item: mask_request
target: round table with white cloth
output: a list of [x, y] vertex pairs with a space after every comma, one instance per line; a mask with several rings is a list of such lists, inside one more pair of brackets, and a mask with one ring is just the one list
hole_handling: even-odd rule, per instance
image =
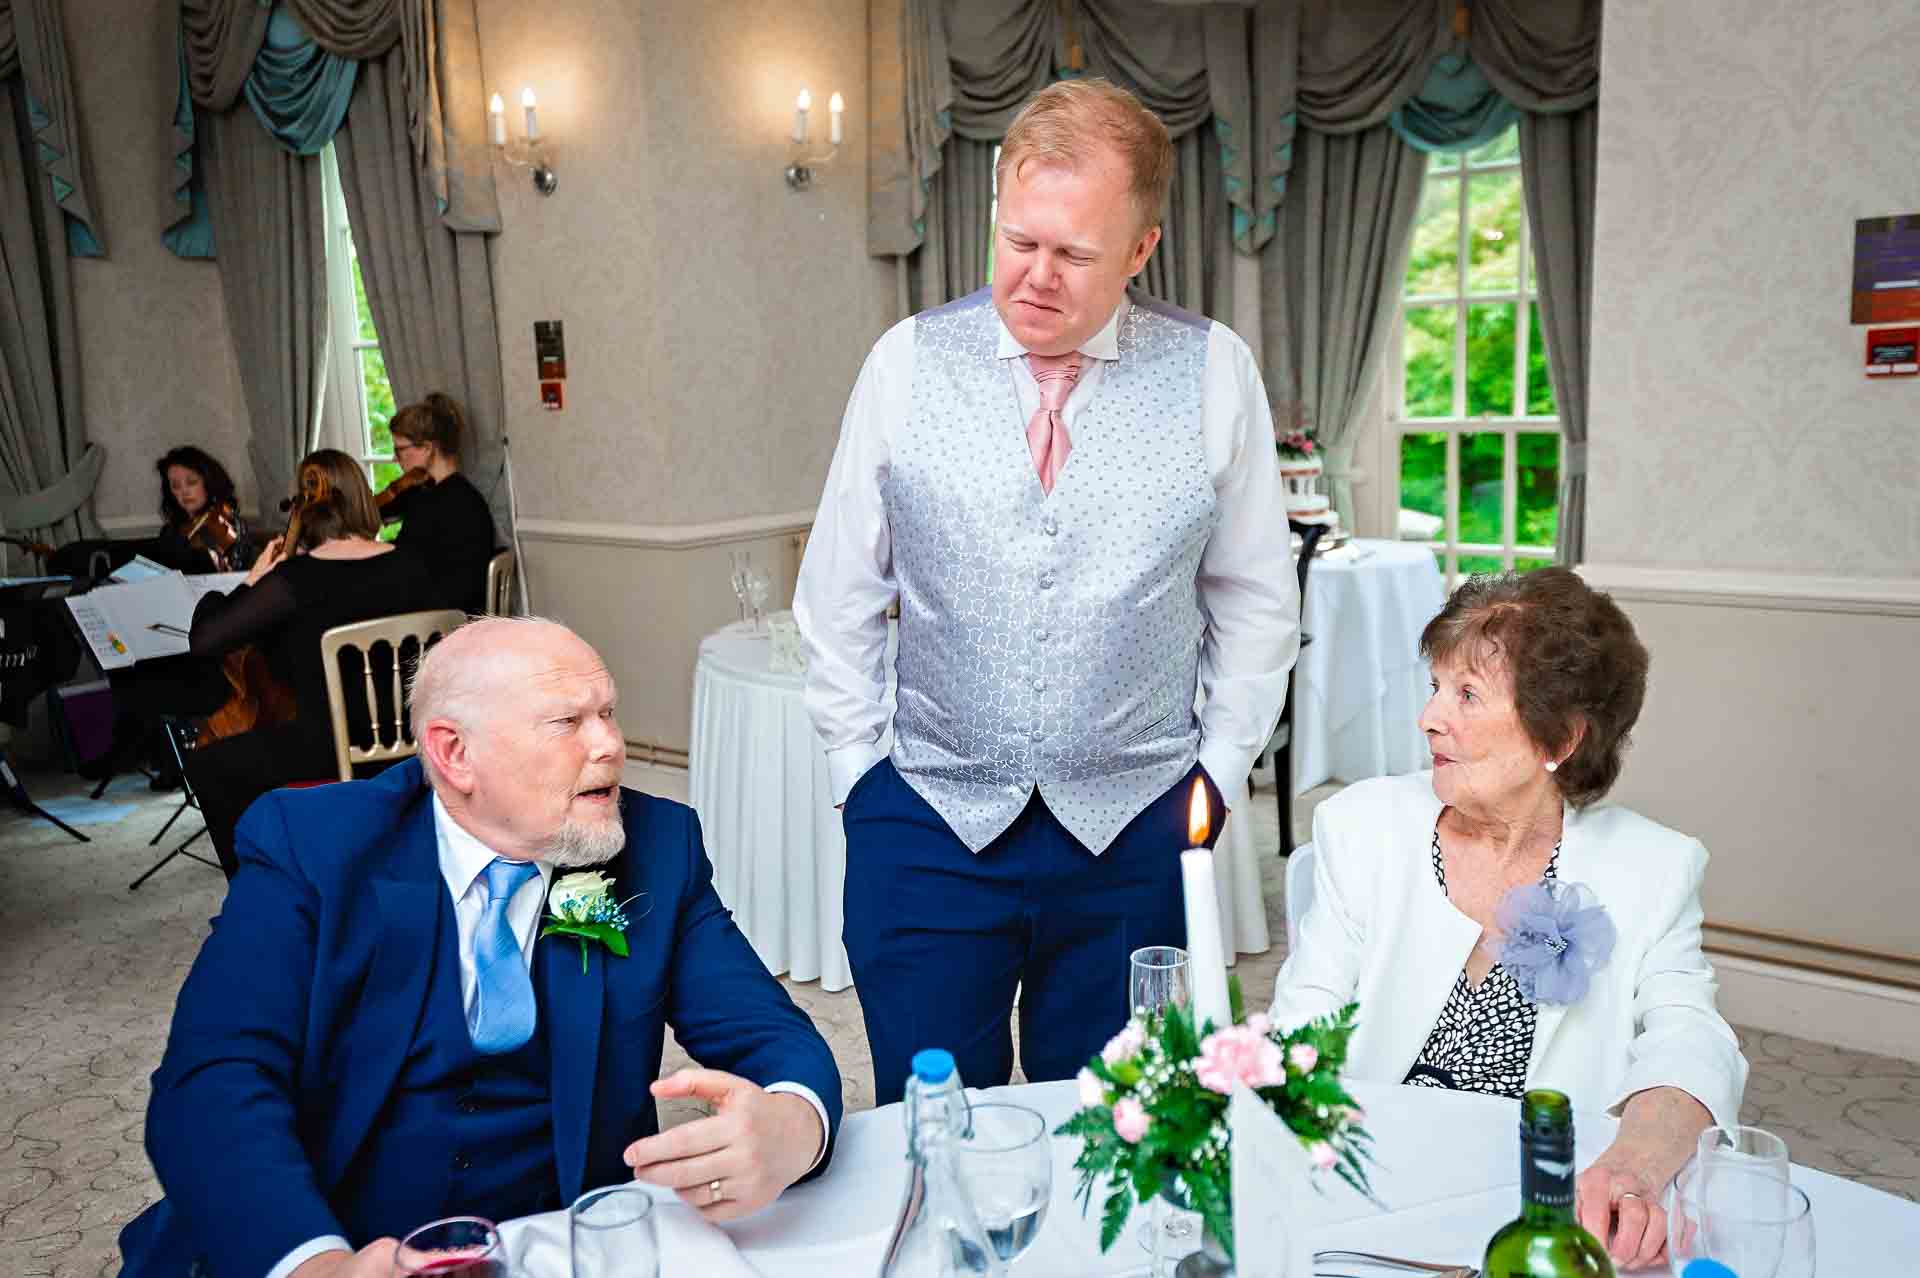
[[1302, 625], [1314, 641], [1303, 649], [1295, 674], [1294, 790], [1299, 795], [1331, 779], [1346, 782], [1422, 770], [1430, 759], [1417, 721], [1429, 693], [1427, 669], [1418, 652], [1419, 634], [1445, 602], [1446, 592], [1435, 554], [1425, 545], [1357, 538], [1341, 548], [1316, 556], [1309, 573]]
[[[1378, 1203], [1371, 1203], [1330, 1177], [1309, 1227], [1315, 1250], [1337, 1247], [1477, 1267], [1486, 1239], [1520, 1209], [1517, 1101], [1466, 1093], [1374, 1083], [1352, 1085], [1376, 1145], [1371, 1181]], [[896, 1104], [848, 1116], [842, 1124], [832, 1164], [817, 1181], [791, 1188], [768, 1208], [745, 1220], [718, 1227], [664, 1196], [655, 1217], [663, 1256], [660, 1278], [835, 1278], [876, 1273], [901, 1200], [907, 1173], [903, 1106]], [[1920, 1204], [1797, 1165], [1791, 1175], [1813, 1204], [1819, 1278], [1895, 1272], [1920, 1236]], [[1098, 1248], [1099, 1206], [1083, 1217], [1075, 1197], [1077, 1140], [1055, 1137], [1052, 1199], [1036, 1243], [1011, 1271], [1013, 1278], [1143, 1274], [1146, 1260], [1131, 1223], [1106, 1256]], [[522, 1278], [568, 1278], [566, 1213], [554, 1212], [507, 1223], [502, 1231], [514, 1273]], [[1077, 1106], [1075, 1084], [1058, 1082], [991, 1089], [973, 1095], [1039, 1109], [1055, 1127]], [[1616, 1125], [1603, 1115], [1583, 1110], [1576, 1115], [1577, 1161], [1583, 1169], [1610, 1143]]]
[[[802, 702], [802, 675], [771, 672], [771, 640], [735, 623], [703, 639], [695, 670], [689, 761], [689, 799], [701, 822], [717, 891], [768, 970], [835, 991], [852, 983], [841, 937], [846, 846], [839, 813], [833, 806], [826, 759]], [[1263, 952], [1270, 944], [1259, 867], [1248, 822], [1229, 819], [1218, 842], [1215, 880], [1220, 904], [1222, 946], [1230, 964], [1237, 954]], [[893, 682], [890, 636], [886, 702], [892, 704]]]

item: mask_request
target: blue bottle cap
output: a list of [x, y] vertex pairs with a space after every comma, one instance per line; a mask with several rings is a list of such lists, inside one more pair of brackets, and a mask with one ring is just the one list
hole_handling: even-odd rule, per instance
[[1735, 1271], [1721, 1262], [1707, 1258], [1697, 1258], [1688, 1263], [1682, 1273], [1682, 1278], [1739, 1278]]
[[943, 1083], [952, 1076], [956, 1068], [954, 1059], [950, 1052], [943, 1049], [927, 1049], [916, 1053], [912, 1059], [912, 1072], [919, 1081], [930, 1084]]

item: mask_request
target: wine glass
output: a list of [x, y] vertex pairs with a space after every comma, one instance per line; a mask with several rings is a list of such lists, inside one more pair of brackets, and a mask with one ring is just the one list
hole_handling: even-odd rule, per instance
[[496, 1227], [491, 1221], [477, 1217], [455, 1217], [432, 1222], [415, 1229], [400, 1242], [395, 1252], [394, 1273], [397, 1278], [419, 1278], [430, 1275], [434, 1278], [505, 1278], [507, 1272], [504, 1254]]
[[747, 573], [745, 580], [745, 599], [752, 612], [752, 630], [756, 635], [763, 632], [763, 615], [770, 597], [772, 584], [770, 574], [762, 570], [754, 570]]
[[1802, 1190], [1757, 1167], [1709, 1166], [1696, 1159], [1674, 1182], [1668, 1214], [1668, 1249], [1671, 1272], [1678, 1278], [1697, 1260], [1710, 1260], [1745, 1278], [1813, 1278], [1815, 1261], [1815, 1235], [1809, 1200]]
[[1053, 1155], [1046, 1118], [1027, 1107], [1002, 1103], [979, 1103], [971, 1106], [972, 1131], [954, 1143], [961, 1177], [990, 1244], [999, 1259], [1009, 1266], [1023, 1256], [1035, 1241], [1046, 1216], [1052, 1193]]
[[747, 578], [751, 568], [751, 552], [742, 550], [729, 551], [730, 565], [730, 584], [737, 601], [740, 625], [745, 626], [747, 619]]
[[1128, 1008], [1131, 1016], [1149, 1016], [1171, 1005], [1186, 1005], [1189, 1000], [1188, 955], [1184, 949], [1167, 946], [1151, 946], [1134, 950], [1130, 957], [1129, 994]]
[[606, 1187], [583, 1194], [568, 1209], [572, 1278], [659, 1278], [660, 1258], [653, 1212], [655, 1203], [646, 1187], [631, 1183]]

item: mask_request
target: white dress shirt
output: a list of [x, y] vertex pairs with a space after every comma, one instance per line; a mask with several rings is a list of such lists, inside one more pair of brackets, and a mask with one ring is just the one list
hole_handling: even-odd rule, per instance
[[[486, 886], [480, 878], [498, 855], [450, 817], [436, 792], [431, 800], [440, 869], [452, 899], [456, 922], [463, 1006], [470, 1006], [477, 978], [475, 955], [477, 932], [488, 903]], [[509, 900], [507, 919], [530, 971], [534, 946], [554, 869], [550, 863], [535, 862], [538, 874], [520, 885]], [[323, 1236], [312, 1240], [289, 1253], [268, 1273], [267, 1278], [284, 1278], [306, 1260], [328, 1251], [352, 1251], [351, 1243], [341, 1236]], [[812, 1089], [800, 1083], [776, 1082], [765, 1090], [795, 1094], [809, 1101], [820, 1119], [822, 1139], [813, 1167], [824, 1154], [828, 1120], [824, 1106]]]
[[[1253, 353], [1231, 329], [1215, 321], [1209, 330], [1203, 386], [1203, 444], [1216, 495], [1217, 523], [1199, 564], [1198, 594], [1207, 622], [1198, 670], [1205, 701], [1200, 714], [1199, 759], [1231, 807], [1245, 799], [1247, 776], [1277, 723], [1298, 646], [1299, 602], [1268, 400]], [[870, 353], [853, 389], [796, 590], [794, 610], [807, 647], [806, 706], [826, 748], [833, 801], [839, 805], [862, 774], [885, 754], [879, 744], [890, 715], [884, 703], [887, 612], [897, 593], [883, 492], [895, 434], [910, 418], [915, 356], [914, 319], [910, 316], [884, 334]], [[1081, 347], [1082, 370], [1061, 415], [1073, 443], [1079, 414], [1093, 396], [1106, 363], [1119, 358], [1118, 329], [1132, 303], [1125, 298], [1107, 323]], [[1021, 432], [1041, 401], [1022, 346], [1001, 322], [998, 354], [1012, 380], [1021, 416], [1003, 428]]]

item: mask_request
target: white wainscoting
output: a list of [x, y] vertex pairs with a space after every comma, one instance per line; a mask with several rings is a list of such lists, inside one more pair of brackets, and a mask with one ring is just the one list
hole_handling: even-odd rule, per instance
[[532, 610], [566, 622], [596, 646], [620, 688], [619, 718], [633, 757], [668, 764], [685, 764], [689, 739], [692, 674], [700, 638], [739, 615], [728, 581], [730, 550], [750, 551], [755, 566], [770, 570], [774, 579], [773, 607], [789, 607], [803, 539], [814, 517], [809, 511], [681, 526], [579, 523], [523, 518], [518, 526]]
[[1920, 580], [1774, 574], [1593, 564], [1579, 570], [1594, 586], [1608, 590], [1633, 619], [1653, 658], [1649, 694], [1615, 799], [1704, 841], [1712, 857], [1705, 889], [1708, 949], [1716, 955], [1729, 1017], [1742, 1023], [1920, 1060], [1920, 836], [1912, 769], [1920, 755]]

